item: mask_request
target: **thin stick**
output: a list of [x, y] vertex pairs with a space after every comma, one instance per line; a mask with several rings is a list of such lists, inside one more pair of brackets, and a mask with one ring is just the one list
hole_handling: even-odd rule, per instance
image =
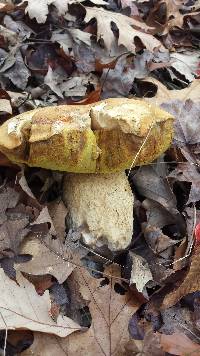
[[133, 160], [129, 169], [128, 176], [126, 177], [129, 177], [131, 170], [133, 167], [138, 157], [146, 143], [148, 139], [152, 129], [154, 125], [154, 122], [152, 122], [147, 134], [143, 142], [135, 156]]

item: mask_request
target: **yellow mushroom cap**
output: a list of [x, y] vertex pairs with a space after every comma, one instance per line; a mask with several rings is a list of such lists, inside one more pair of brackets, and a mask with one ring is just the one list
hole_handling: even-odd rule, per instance
[[108, 173], [120, 171], [130, 168], [134, 161], [134, 166], [146, 164], [154, 160], [168, 148], [172, 140], [173, 132], [173, 117], [163, 110], [142, 100], [118, 98], [104, 100], [90, 105], [65, 105], [35, 109], [12, 118], [4, 123], [0, 128], [0, 150], [12, 161], [16, 163], [25, 163], [30, 166], [40, 167], [55, 170], [84, 173]]

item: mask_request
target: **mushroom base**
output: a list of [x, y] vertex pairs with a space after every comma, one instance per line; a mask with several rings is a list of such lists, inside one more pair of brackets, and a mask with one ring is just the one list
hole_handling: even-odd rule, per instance
[[107, 245], [109, 249], [113, 251], [125, 249], [131, 242], [133, 230], [133, 209], [134, 197], [127, 178], [124, 172], [112, 174], [76, 174], [70, 173], [65, 175], [63, 186], [63, 199], [69, 211], [70, 217], [70, 224], [69, 228], [80, 231], [84, 243], [93, 248]]

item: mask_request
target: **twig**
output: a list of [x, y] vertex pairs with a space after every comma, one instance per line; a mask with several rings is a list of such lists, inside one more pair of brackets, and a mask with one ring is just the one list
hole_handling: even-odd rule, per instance
[[133, 169], [134, 164], [136, 161], [138, 157], [146, 143], [148, 139], [152, 129], [154, 125], [154, 122], [152, 122], [147, 134], [143, 142], [135, 156], [133, 160], [129, 169], [127, 177], [129, 177], [132, 167]]

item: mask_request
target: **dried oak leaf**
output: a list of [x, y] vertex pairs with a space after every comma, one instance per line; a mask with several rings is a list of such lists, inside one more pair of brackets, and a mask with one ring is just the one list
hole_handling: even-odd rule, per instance
[[[185, 0], [160, 0], [156, 2], [155, 1], [155, 6], [150, 11], [149, 15], [147, 19], [147, 22], [153, 24], [157, 29], [162, 30], [162, 34], [164, 35], [168, 33], [173, 27], [183, 28], [184, 18], [189, 15], [190, 16], [194, 14], [194, 13], [183, 14], [183, 10], [186, 8], [185, 5], [188, 2]], [[158, 21], [163, 17], [164, 17], [164, 24], [163, 21]], [[187, 7], [188, 10], [191, 10], [190, 7]]]
[[[66, 356], [66, 351], [69, 356], [76, 356], [76, 345], [74, 345], [74, 350], [68, 353], [67, 346], [68, 338], [59, 339], [59, 337], [53, 335], [43, 334], [35, 331], [34, 336], [34, 341], [32, 345], [28, 349], [21, 353], [22, 356], [30, 356], [34, 355], [41, 356], [53, 356], [57, 355], [62, 356]], [[140, 356], [138, 355], [149, 356], [151, 355], [156, 356], [165, 356], [165, 352], [161, 348], [159, 341], [159, 335], [152, 332], [149, 332], [145, 337], [143, 341], [133, 340], [128, 341], [124, 346], [125, 350], [121, 353], [112, 353], [113, 356]], [[90, 356], [98, 356], [104, 353], [93, 353], [93, 350], [88, 349], [85, 354], [85, 355]], [[84, 355], [84, 353], [82, 353], [77, 355]]]
[[196, 292], [196, 291], [200, 290], [199, 274], [200, 274], [199, 256], [200, 252], [200, 246], [197, 246], [194, 253], [192, 254], [190, 267], [188, 272], [185, 278], [179, 287], [167, 295], [165, 297], [163, 301], [163, 306], [165, 307], [169, 307], [177, 303], [181, 298], [190, 293]]
[[135, 29], [131, 26], [134, 26], [145, 31], [151, 29], [144, 23], [119, 13], [108, 11], [102, 8], [90, 7], [85, 7], [86, 11], [86, 15], [84, 21], [88, 23], [91, 19], [96, 18], [97, 24], [97, 40], [102, 39], [104, 40], [105, 47], [110, 51], [111, 51], [115, 38], [113, 31], [111, 29], [111, 22], [115, 23], [119, 31], [118, 46], [122, 45], [135, 54], [136, 49], [136, 45], [134, 43], [134, 38], [139, 38], [143, 44], [149, 51], [153, 52], [156, 47], [164, 51], [165, 47], [161, 43], [161, 42], [151, 35], [146, 33]]
[[[81, 333], [75, 333], [74, 337], [57, 340], [55, 339], [54, 349], [59, 355], [80, 356], [86, 356], [102, 355], [106, 356], [113, 355], [122, 355], [122, 351], [126, 342], [129, 340], [128, 329], [128, 321], [138, 306], [138, 303], [133, 301], [133, 299], [128, 292], [123, 295], [116, 293], [113, 288], [114, 279], [108, 284], [101, 284], [100, 280], [92, 277], [86, 270], [78, 269], [72, 273], [72, 275], [78, 284], [79, 291], [85, 300], [90, 301], [89, 306], [88, 304], [92, 317], [92, 325], [88, 331]], [[41, 344], [40, 350], [38, 355], [53, 355], [47, 342]], [[32, 345], [32, 350], [38, 350], [37, 343]]]
[[[167, 11], [166, 18], [166, 23], [168, 30], [173, 27], [175, 26], [181, 28], [182, 28], [183, 24], [184, 15], [180, 12], [184, 7], [185, 0], [174, 1], [168, 0], [160, 0], [159, 3], [160, 5], [165, 4], [166, 6], [166, 13]], [[164, 31], [166, 34], [167, 29]]]
[[[68, 9], [68, 5], [73, 4], [71, 3], [78, 2], [80, 3], [85, 0], [76, 0], [78, 1], [72, 0], [61, 0], [63, 1], [57, 0], [42, 0], [42, 1], [38, 3], [34, 0], [26, 0], [27, 4], [26, 11], [31, 19], [36, 18], [37, 23], [45, 23], [49, 11], [48, 6], [52, 4], [53, 5], [57, 8], [59, 16], [60, 15], [62, 15], [66, 13]], [[101, 0], [90, 0], [94, 3], [98, 5], [103, 5], [107, 4], [105, 1]]]
[[66, 251], [63, 246], [61, 241], [57, 239], [51, 239], [51, 237], [46, 237], [41, 240], [38, 239], [33, 235], [26, 240], [21, 249], [20, 253], [24, 254], [28, 254], [32, 256], [32, 260], [24, 264], [22, 263], [15, 266], [16, 270], [35, 275], [40, 275], [49, 274], [53, 276], [61, 283], [65, 281], [74, 269], [74, 265], [69, 262], [70, 260], [67, 255]]
[[17, 274], [17, 283], [6, 276], [2, 269], [0, 269], [0, 292], [1, 296], [0, 307], [0, 312], [2, 317], [0, 323], [0, 329], [26, 329], [43, 332], [51, 333], [59, 336], [64, 337], [75, 331], [80, 330], [80, 326], [69, 318], [59, 316], [56, 322], [52, 320], [49, 314], [50, 302], [49, 294], [47, 290], [41, 297], [36, 292], [34, 286], [25, 279], [19, 271]]

